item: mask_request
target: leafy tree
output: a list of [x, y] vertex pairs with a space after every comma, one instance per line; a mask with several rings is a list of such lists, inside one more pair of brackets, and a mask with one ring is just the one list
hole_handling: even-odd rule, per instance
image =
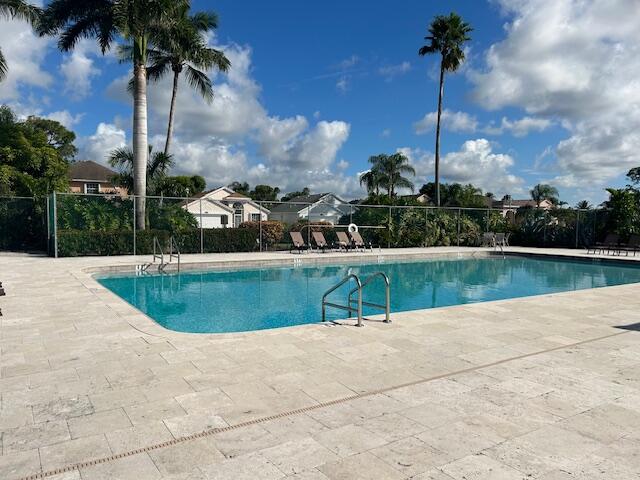
[[148, 154], [147, 111], [147, 71], [149, 44], [159, 40], [159, 32], [171, 29], [177, 21], [176, 11], [189, 5], [189, 0], [52, 0], [47, 6], [38, 28], [40, 35], [55, 35], [59, 37], [58, 46], [63, 51], [71, 51], [80, 39], [95, 37], [104, 54], [118, 37], [131, 47], [134, 76], [133, 97], [133, 164], [132, 173], [134, 193], [142, 197], [136, 202], [137, 226], [142, 231], [145, 227], [145, 202]]
[[206, 187], [206, 181], [202, 176], [198, 175], [192, 176], [165, 176], [160, 183], [158, 194], [168, 197], [191, 197], [199, 193], [203, 192]]
[[[146, 180], [147, 190], [144, 195], [160, 195], [162, 186], [168, 171], [173, 165], [173, 157], [162, 152], [153, 152], [152, 147], [148, 146], [149, 159], [146, 171]], [[134, 188], [134, 166], [135, 158], [133, 150], [128, 147], [115, 149], [110, 155], [108, 161], [111, 166], [118, 169], [119, 172], [113, 180], [114, 184], [127, 189], [130, 193]]]
[[[214, 95], [212, 82], [207, 73], [211, 69], [216, 68], [223, 72], [227, 72], [231, 65], [222, 51], [208, 47], [204, 39], [204, 35], [218, 26], [218, 19], [216, 13], [200, 12], [190, 16], [188, 4], [184, 4], [177, 7], [173, 23], [168, 28], [160, 30], [155, 42], [155, 47], [149, 51], [149, 59], [151, 63], [147, 71], [149, 80], [158, 81], [171, 71], [173, 75], [173, 85], [164, 153], [169, 154], [173, 134], [177, 95], [180, 75], [184, 72], [188, 83], [193, 88], [208, 102], [212, 101]], [[124, 56], [132, 57], [132, 47], [122, 50]]]
[[430, 43], [420, 48], [419, 55], [424, 56], [428, 54], [440, 54], [440, 74], [436, 132], [435, 163], [436, 205], [440, 207], [440, 177], [439, 173], [440, 155], [440, 134], [445, 72], [455, 72], [466, 58], [463, 47], [466, 42], [470, 40], [469, 34], [472, 30], [471, 26], [458, 15], [452, 12], [447, 16], [435, 16], [428, 29], [429, 35], [424, 38]]
[[550, 185], [546, 184], [536, 184], [530, 192], [531, 197], [535, 202], [538, 209], [542, 203], [545, 199], [555, 205], [559, 203], [559, 198], [558, 190], [554, 187]]
[[[379, 177], [376, 182], [379, 188], [384, 188], [387, 192], [389, 200], [393, 200], [397, 193], [397, 188], [405, 188], [414, 191], [414, 185], [405, 175], [409, 174], [415, 176], [415, 169], [410, 165], [407, 157], [400, 153], [396, 153], [391, 155], [381, 154], [376, 156], [370, 157], [369, 161], [372, 163], [371, 171], [375, 172], [375, 175]], [[361, 176], [361, 182], [364, 182]]]
[[369, 171], [362, 174], [359, 179], [361, 186], [365, 186], [369, 195], [379, 196], [380, 190], [383, 186], [384, 176], [379, 167], [381, 162], [380, 155], [369, 157], [369, 162], [372, 166]]
[[248, 183], [244, 182], [235, 181], [228, 185], [228, 187], [238, 193], [248, 196], [250, 191], [250, 187]]
[[640, 167], [635, 167], [631, 169], [630, 169], [626, 176], [631, 180], [634, 185], [636, 185], [640, 184]]
[[[0, 0], [0, 19], [15, 19], [27, 21], [33, 25], [37, 25], [42, 12], [41, 9], [22, 0]], [[5, 57], [0, 49], [0, 82], [4, 80], [8, 72], [8, 66]]]
[[3, 106], [0, 110], [0, 193], [24, 196], [42, 195], [55, 191], [68, 191], [68, 178], [69, 162], [76, 153], [75, 140], [75, 134], [55, 121], [31, 117], [24, 121], [18, 121], [10, 108]]
[[280, 191], [279, 187], [274, 187], [267, 185], [256, 185], [254, 189], [248, 193], [251, 198], [256, 201], [275, 201]]
[[578, 201], [575, 208], [577, 209], [584, 210], [588, 210], [592, 209], [592, 206], [587, 200]]
[[309, 188], [308, 187], [304, 187], [301, 191], [296, 191], [290, 192], [284, 195], [280, 200], [282, 202], [286, 202], [291, 200], [296, 197], [303, 196], [309, 196], [311, 193]]
[[616, 233], [627, 237], [631, 234], [636, 233], [640, 233], [640, 192], [631, 188], [618, 189], [608, 188], [609, 198], [602, 206], [609, 209], [609, 217], [607, 223], [606, 231]]

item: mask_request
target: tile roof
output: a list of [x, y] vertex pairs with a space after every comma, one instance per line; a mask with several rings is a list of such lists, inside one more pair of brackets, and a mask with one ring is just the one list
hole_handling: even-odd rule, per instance
[[116, 172], [108, 168], [93, 161], [78, 161], [71, 164], [70, 166], [68, 175], [71, 180], [85, 180], [103, 183], [110, 183], [113, 176], [117, 174]]

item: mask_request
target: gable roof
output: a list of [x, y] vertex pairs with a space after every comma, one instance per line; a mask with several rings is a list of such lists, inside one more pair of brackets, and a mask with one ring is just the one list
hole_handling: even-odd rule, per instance
[[80, 181], [89, 181], [101, 183], [111, 183], [112, 179], [117, 173], [110, 169], [93, 161], [88, 160], [86, 161], [78, 161], [71, 164], [69, 170], [68, 175], [71, 180]]
[[281, 203], [275, 206], [271, 210], [271, 212], [280, 213], [289, 213], [298, 212], [306, 208], [306, 205], [301, 204], [314, 204], [318, 202], [325, 197], [334, 194], [328, 193], [321, 193], [319, 194], [303, 195], [291, 198], [287, 202]]
[[[180, 204], [187, 207], [200, 199], [204, 199], [221, 207], [232, 212], [234, 210], [230, 206], [223, 203], [226, 201], [240, 201], [243, 203], [247, 203], [252, 205], [259, 210], [265, 213], [269, 213], [269, 210], [263, 206], [253, 201], [250, 197], [234, 191], [228, 187], [223, 186], [195, 194]], [[206, 198], [209, 194], [223, 190], [230, 194], [219, 200], [214, 200]]]

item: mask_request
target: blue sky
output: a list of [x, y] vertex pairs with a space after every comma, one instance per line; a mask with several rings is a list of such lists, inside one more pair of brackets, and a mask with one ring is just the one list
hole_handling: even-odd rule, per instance
[[[358, 174], [366, 170], [369, 155], [403, 151], [418, 168], [417, 187], [432, 179], [435, 111], [437, 106], [437, 57], [420, 58], [417, 54], [432, 16], [456, 11], [474, 27], [464, 68], [446, 79], [442, 148], [444, 181], [471, 182], [499, 195], [527, 196], [529, 187], [539, 182], [553, 183], [570, 204], [585, 198], [598, 203], [606, 198], [605, 186], [625, 185], [624, 174], [638, 164], [640, 97], [637, 78], [640, 38], [633, 20], [640, 7], [636, 0], [516, 0], [427, 2], [414, 0], [400, 2], [363, 0], [311, 2], [284, 0], [273, 2], [229, 0], [195, 0], [193, 10], [214, 10], [220, 15], [220, 27], [209, 43], [226, 51], [234, 66], [228, 76], [213, 72], [217, 98], [209, 106], [182, 84], [179, 99], [175, 151], [177, 173], [203, 173], [211, 186], [238, 180], [276, 185], [287, 191], [309, 185], [315, 191], [334, 191], [347, 197], [359, 196]], [[59, 54], [52, 39], [36, 39], [25, 24], [0, 24], [0, 43], [10, 63], [10, 77], [0, 87], [0, 102], [9, 104], [21, 115], [37, 114], [59, 119], [77, 132], [80, 157], [103, 161], [108, 151], [130, 142], [130, 102], [125, 89], [130, 67], [98, 53], [93, 41], [83, 41], [72, 54]], [[162, 146], [168, 105], [169, 81], [150, 85], [150, 142]]]

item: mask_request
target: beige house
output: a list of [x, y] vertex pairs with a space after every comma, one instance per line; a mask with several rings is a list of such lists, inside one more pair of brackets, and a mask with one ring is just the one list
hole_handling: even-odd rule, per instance
[[126, 190], [112, 184], [112, 180], [116, 173], [112, 170], [104, 166], [92, 161], [79, 161], [71, 164], [69, 170], [69, 184], [71, 193], [94, 194], [112, 194], [127, 195]]
[[214, 228], [237, 228], [241, 223], [251, 221], [264, 221], [268, 219], [269, 211], [246, 196], [235, 192], [227, 187], [221, 187], [200, 194], [184, 203], [183, 207], [195, 216], [200, 227], [209, 229]]

